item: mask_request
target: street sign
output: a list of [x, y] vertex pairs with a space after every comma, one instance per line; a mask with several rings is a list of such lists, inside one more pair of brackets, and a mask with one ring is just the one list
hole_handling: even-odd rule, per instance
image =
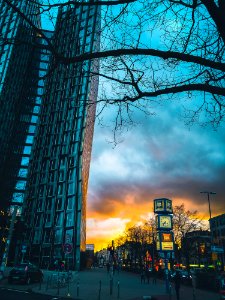
[[73, 249], [72, 244], [67, 243], [63, 245], [63, 250], [65, 254], [68, 254], [72, 252], [72, 247]]
[[212, 246], [211, 247], [211, 251], [214, 253], [224, 253], [224, 251], [223, 247], [218, 246], [214, 245]]
[[26, 253], [27, 247], [27, 245], [22, 245], [21, 247], [21, 251], [22, 253]]

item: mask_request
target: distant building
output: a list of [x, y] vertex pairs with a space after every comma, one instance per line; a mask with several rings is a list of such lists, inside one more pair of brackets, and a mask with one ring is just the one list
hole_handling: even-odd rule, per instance
[[86, 268], [91, 268], [95, 263], [94, 248], [94, 244], [86, 244], [86, 251], [85, 260]]
[[[44, 268], [51, 268], [55, 260], [66, 260], [70, 268], [78, 270], [81, 265], [81, 253], [85, 253], [86, 247], [86, 200], [94, 125], [98, 83], [98, 76], [90, 76], [90, 72], [98, 72], [98, 61], [87, 61], [82, 63], [60, 64], [53, 54], [50, 59], [49, 68], [50, 73], [46, 80], [44, 87], [44, 94], [36, 133], [32, 148], [23, 217], [27, 226], [24, 242], [27, 246], [26, 258]], [[99, 6], [79, 6], [69, 5], [59, 9], [55, 31], [52, 37], [53, 46], [57, 52], [69, 58], [84, 53], [88, 53], [98, 50], [99, 44], [99, 37], [98, 32], [100, 24]], [[66, 243], [71, 246], [65, 247]]]
[[195, 230], [197, 231], [188, 232], [182, 240], [182, 246], [181, 244], [182, 252], [182, 263], [185, 265], [207, 265], [211, 264], [212, 260], [211, 259], [211, 234], [209, 231], [203, 230]]
[[[217, 247], [216, 247], [218, 252], [215, 252], [215, 260], [218, 260], [224, 267], [225, 263], [225, 257], [224, 253], [225, 249], [225, 214], [220, 214], [222, 215], [219, 215], [210, 219], [210, 229], [212, 234], [213, 244], [215, 246], [219, 246]], [[222, 252], [220, 253], [219, 251], [223, 251], [223, 254]]]
[[94, 244], [86, 244], [86, 251], [93, 251], [94, 253]]

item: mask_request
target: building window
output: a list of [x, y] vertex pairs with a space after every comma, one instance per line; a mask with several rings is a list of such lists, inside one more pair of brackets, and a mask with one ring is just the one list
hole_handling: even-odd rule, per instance
[[53, 194], [53, 185], [49, 185], [48, 190], [48, 196], [52, 196]]
[[41, 235], [41, 231], [39, 230], [35, 230], [34, 234], [33, 243], [34, 244], [39, 244], [40, 242]]
[[35, 225], [36, 227], [40, 227], [41, 226], [42, 214], [37, 214], [35, 218]]
[[55, 232], [55, 243], [61, 243], [62, 241], [62, 229], [57, 229]]
[[43, 211], [43, 198], [40, 198], [37, 203], [37, 211]]
[[63, 208], [63, 201], [64, 203], [63, 198], [59, 198], [57, 199], [56, 210], [62, 210]]
[[52, 206], [53, 198], [49, 197], [47, 199], [46, 208], [47, 212], [48, 211], [52, 209]]
[[64, 185], [63, 184], [59, 184], [58, 187], [58, 195], [63, 195], [63, 189]]
[[70, 230], [66, 230], [65, 235], [65, 243], [72, 243], [73, 239], [73, 229], [68, 229]]
[[70, 195], [75, 194], [75, 184], [73, 181], [72, 183], [68, 183], [68, 194]]
[[59, 212], [61, 213], [57, 213], [56, 216], [56, 224], [54, 225], [58, 226], [62, 226], [63, 222], [63, 212]]
[[59, 181], [64, 181], [64, 170], [61, 170], [59, 173]]
[[46, 214], [45, 219], [45, 226], [47, 227], [51, 226], [52, 215], [50, 214]]
[[68, 197], [67, 208], [67, 210], [73, 210], [75, 201], [75, 197]]
[[72, 212], [68, 213], [66, 215], [66, 225], [67, 227], [75, 225], [74, 224], [74, 213]]
[[75, 173], [75, 169], [70, 169], [69, 172], [69, 180], [73, 180], [74, 178]]
[[44, 243], [50, 243], [50, 229], [46, 229], [44, 233]]

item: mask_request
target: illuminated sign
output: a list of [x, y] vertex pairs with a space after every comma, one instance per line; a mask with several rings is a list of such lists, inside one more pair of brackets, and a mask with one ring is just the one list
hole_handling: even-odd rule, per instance
[[157, 238], [156, 242], [157, 250], [160, 251], [173, 251], [174, 249], [173, 233], [171, 232], [161, 232], [157, 233]]

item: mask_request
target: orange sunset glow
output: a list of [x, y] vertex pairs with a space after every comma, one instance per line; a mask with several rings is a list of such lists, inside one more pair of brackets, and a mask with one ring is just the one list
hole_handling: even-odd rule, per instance
[[[107, 215], [103, 215], [97, 212], [93, 211], [88, 211], [87, 218], [87, 244], [95, 244], [95, 251], [101, 250], [111, 244], [111, 241], [117, 238], [122, 235], [126, 228], [133, 225], [146, 220], [154, 216], [153, 209], [153, 198], [148, 200], [148, 202], [140, 204], [134, 202], [129, 204], [118, 204], [114, 203], [114, 209], [112, 214]], [[186, 209], [199, 211], [199, 207], [193, 202], [187, 199], [173, 199], [173, 205], [180, 205], [184, 202]], [[198, 217], [208, 221], [208, 206], [206, 202], [201, 208], [201, 212], [199, 212]]]
[[[184, 204], [186, 210], [192, 211], [197, 210], [199, 218], [203, 218], [208, 226], [209, 211], [207, 195], [199, 192], [204, 191], [212, 191], [217, 193], [211, 196], [211, 205], [212, 217], [225, 212], [225, 187], [224, 183], [225, 167], [225, 131], [222, 127], [215, 131], [210, 128], [203, 128], [199, 126], [194, 126], [190, 129], [186, 127], [182, 119], [178, 117], [178, 107], [170, 103], [165, 111], [159, 111], [155, 117], [143, 118], [138, 115], [140, 124], [120, 136], [121, 142], [115, 146], [107, 141], [113, 140], [111, 126], [95, 126], [89, 182], [87, 206], [87, 243], [95, 243], [95, 250], [99, 250], [110, 245], [112, 240], [123, 234], [124, 230], [130, 226], [146, 220], [153, 215], [153, 199], [163, 197], [173, 199], [173, 206]], [[110, 109], [109, 113], [105, 112], [106, 120], [114, 113]]]

